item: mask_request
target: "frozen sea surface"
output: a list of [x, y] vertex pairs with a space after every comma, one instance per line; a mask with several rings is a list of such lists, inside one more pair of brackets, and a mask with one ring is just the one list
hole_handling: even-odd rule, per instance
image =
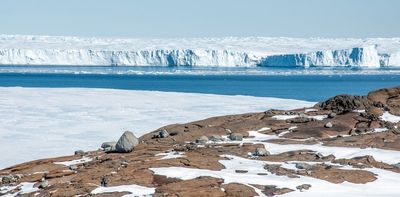
[[0, 150], [3, 150], [0, 161], [0, 168], [26, 161], [48, 157], [72, 154], [77, 149], [90, 150], [98, 149], [103, 141], [117, 140], [124, 130], [130, 130], [139, 136], [168, 124], [188, 122], [213, 116], [242, 113], [267, 110], [271, 108], [280, 109], [300, 108], [313, 105], [313, 102], [285, 99], [245, 96], [230, 96], [206, 94], [127, 90], [102, 89], [90, 88], [38, 88], [0, 87]]

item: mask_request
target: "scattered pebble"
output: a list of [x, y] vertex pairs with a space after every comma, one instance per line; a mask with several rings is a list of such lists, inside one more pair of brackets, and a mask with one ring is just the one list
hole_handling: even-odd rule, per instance
[[335, 118], [337, 114], [333, 112], [332, 112], [328, 114], [328, 118]]
[[400, 168], [400, 162], [396, 164], [393, 164], [394, 167], [399, 168]]
[[166, 129], [161, 130], [158, 134], [158, 138], [166, 138], [170, 135]]
[[78, 169], [77, 165], [72, 165], [68, 167], [70, 168], [69, 169], [74, 171]]
[[334, 125], [330, 122], [329, 122], [325, 124], [325, 128], [332, 128], [333, 126]]
[[306, 190], [307, 190], [312, 187], [311, 186], [310, 184], [303, 184], [298, 186], [295, 188], [301, 191]]
[[222, 136], [218, 135], [212, 135], [211, 137], [210, 135], [210, 140], [216, 142], [224, 141], [224, 138]]
[[295, 166], [297, 169], [310, 170], [312, 167], [312, 165], [305, 163], [296, 163]]
[[74, 155], [83, 155], [86, 153], [82, 150], [76, 150], [74, 153]]
[[233, 141], [242, 141], [243, 139], [243, 135], [240, 133], [233, 133], [229, 135], [229, 139]]
[[249, 171], [245, 170], [235, 170], [236, 173], [247, 173]]
[[38, 187], [40, 189], [41, 189], [45, 188], [49, 186], [49, 184], [47, 180], [43, 179], [40, 183]]

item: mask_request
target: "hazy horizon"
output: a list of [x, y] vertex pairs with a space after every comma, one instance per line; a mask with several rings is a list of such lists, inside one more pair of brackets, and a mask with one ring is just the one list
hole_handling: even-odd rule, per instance
[[246, 37], [250, 36], [259, 37], [330, 38], [383, 38], [400, 37], [400, 28], [397, 21], [400, 17], [400, 1], [394, 0], [338, 0], [334, 1], [322, 0], [255, 0], [251, 1], [235, 0], [224, 0], [214, 1], [210, 0], [196, 1], [173, 0], [169, 1], [158, 0], [136, 1], [120, 0], [116, 1], [94, 0], [79, 1], [75, 0], [62, 0], [58, 1], [44, 0], [29, 1], [25, 0], [3, 0], [0, 7], [0, 17], [4, 19], [0, 28], [0, 34], [11, 35], [75, 36], [80, 37], [125, 38], [185, 38], [208, 37]]

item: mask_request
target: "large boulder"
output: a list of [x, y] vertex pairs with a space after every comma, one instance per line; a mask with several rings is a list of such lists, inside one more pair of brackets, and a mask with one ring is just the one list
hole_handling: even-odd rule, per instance
[[340, 95], [333, 97], [323, 102], [317, 104], [317, 107], [319, 107], [325, 110], [331, 110], [332, 112], [340, 114], [350, 112], [354, 110], [361, 109], [366, 109], [370, 107], [371, 105], [371, 101], [365, 96], [342, 95], [341, 95]]
[[387, 88], [374, 91], [369, 93], [367, 97], [370, 100], [377, 106], [379, 107], [379, 106], [387, 108], [390, 112], [392, 114], [396, 115], [400, 115], [400, 87], [395, 87], [393, 88]]
[[138, 139], [133, 133], [129, 131], [125, 131], [121, 137], [119, 139], [115, 147], [115, 152], [123, 153], [127, 153], [132, 151], [136, 145], [137, 146], [139, 144], [139, 140]]

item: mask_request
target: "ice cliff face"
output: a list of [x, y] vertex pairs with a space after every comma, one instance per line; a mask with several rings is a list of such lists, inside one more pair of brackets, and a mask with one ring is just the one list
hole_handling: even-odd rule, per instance
[[98, 65], [105, 66], [109, 65], [140, 66], [302, 66], [306, 67], [313, 66], [350, 66], [367, 67], [400, 66], [400, 38], [352, 39], [332, 39], [312, 38], [308, 39], [292, 38], [239, 37], [213, 38], [169, 39], [112, 39], [42, 36], [20, 36], [0, 35], [0, 64], [5, 65]]
[[33, 50], [29, 49], [2, 49], [0, 52], [0, 64], [7, 65], [79, 65], [100, 65], [143, 66], [237, 66], [249, 66], [256, 65], [259, 58], [253, 55], [243, 52], [239, 52], [223, 50], [195, 50], [189, 49], [179, 50], [166, 50], [130, 51], [94, 50], [88, 49], [70, 50], [48, 49], [37, 49]]
[[259, 64], [261, 66], [302, 66], [306, 67], [313, 66], [352, 66], [375, 67], [386, 66], [389, 62], [381, 62], [381, 58], [376, 49], [376, 46], [369, 46], [365, 47], [356, 47], [351, 49], [319, 51], [307, 53], [289, 54], [276, 55], [268, 56], [262, 59]]

